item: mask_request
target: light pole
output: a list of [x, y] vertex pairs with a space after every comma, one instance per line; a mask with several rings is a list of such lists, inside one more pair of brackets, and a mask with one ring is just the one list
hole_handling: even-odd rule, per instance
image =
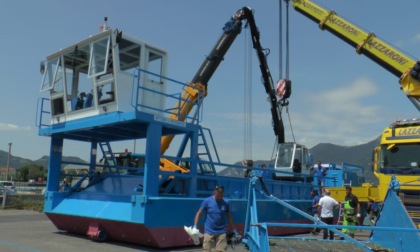
[[6, 177], [6, 181], [10, 180], [8, 179], [9, 175], [9, 173], [10, 159], [11, 149], [12, 143], [10, 142], [8, 143], [9, 149], [8, 153], [7, 166]]

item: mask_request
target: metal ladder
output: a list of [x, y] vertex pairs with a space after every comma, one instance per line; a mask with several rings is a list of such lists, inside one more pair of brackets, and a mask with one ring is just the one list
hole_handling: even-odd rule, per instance
[[208, 160], [208, 161], [213, 162], [213, 161], [212, 157], [210, 153], [210, 149], [206, 138], [205, 136], [205, 132], [209, 135], [213, 148], [215, 151], [217, 161], [220, 162], [220, 160], [217, 152], [215, 148], [214, 149], [214, 144], [212, 136], [210, 131], [208, 130], [210, 129], [200, 127], [199, 129], [198, 138], [199, 136], [198, 146], [199, 150], [198, 156], [206, 156]]
[[101, 149], [103, 156], [104, 164], [104, 168], [108, 168], [109, 172], [111, 173], [118, 172], [118, 169], [116, 165], [116, 160], [114, 155], [111, 149], [109, 142], [99, 142], [99, 145]]
[[[337, 222], [337, 225], [343, 225], [344, 219], [344, 202], [340, 202], [339, 215]], [[348, 183], [343, 182], [343, 187], [352, 186], [352, 181], [351, 181]]]
[[339, 216], [336, 224], [339, 225], [343, 225], [344, 219], [344, 203], [338, 203], [340, 204], [339, 211]]
[[[215, 155], [216, 160], [219, 164], [220, 163], [220, 159], [214, 144], [213, 138], [209, 129], [206, 128], [202, 128], [200, 125], [198, 133], [198, 144], [197, 142], [198, 148], [198, 152], [197, 154], [201, 160], [208, 161], [213, 171], [213, 173], [217, 173], [215, 167], [213, 163], [213, 158], [211, 154], [212, 151]], [[206, 139], [206, 133], [209, 138], [210, 139]], [[210, 146], [208, 140], [210, 140]], [[212, 149], [209, 148], [211, 147]]]

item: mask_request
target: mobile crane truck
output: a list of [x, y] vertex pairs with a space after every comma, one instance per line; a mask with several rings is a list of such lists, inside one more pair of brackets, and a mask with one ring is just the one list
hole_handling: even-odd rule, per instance
[[[399, 120], [393, 123], [383, 131], [381, 138], [380, 145], [373, 150], [372, 170], [379, 181], [378, 187], [365, 183], [362, 188], [353, 188], [353, 192], [359, 196], [360, 201], [366, 201], [371, 200], [379, 202], [383, 201], [388, 190], [392, 174], [400, 183], [400, 197], [413, 221], [420, 228], [420, 155], [420, 119], [410, 119], [406, 120]], [[339, 16], [333, 11], [328, 11], [309, 0], [291, 0], [295, 10], [319, 24], [320, 29], [329, 31], [355, 48], [358, 54], [363, 54], [398, 77], [401, 89], [410, 101], [420, 110], [420, 62], [409, 57], [395, 47], [377, 38], [374, 33], [365, 31]], [[344, 199], [344, 190], [337, 189], [339, 193], [337, 195], [339, 199]]]

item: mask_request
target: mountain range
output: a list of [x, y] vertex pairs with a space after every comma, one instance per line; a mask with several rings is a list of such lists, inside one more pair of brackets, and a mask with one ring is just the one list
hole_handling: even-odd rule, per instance
[[[310, 149], [315, 162], [319, 160], [323, 163], [328, 163], [330, 162], [340, 164], [343, 162], [360, 166], [364, 168], [365, 178], [366, 182], [377, 184], [377, 180], [371, 169], [371, 162], [372, 152], [375, 146], [378, 146], [380, 141], [380, 136], [378, 138], [367, 143], [353, 146], [342, 146], [329, 143], [321, 143]], [[32, 160], [11, 155], [9, 167], [16, 168], [18, 169], [23, 166], [30, 164], [35, 164], [40, 165], [46, 168], [48, 167], [48, 156], [44, 156], [37, 160]], [[219, 172], [220, 175], [243, 176], [243, 172], [237, 169], [227, 168]], [[0, 151], [0, 167], [6, 167], [7, 165], [8, 153], [4, 151]], [[82, 163], [86, 163], [88, 162], [77, 157], [63, 157], [63, 161]], [[255, 160], [253, 164], [258, 165], [264, 163], [268, 164], [272, 162], [265, 160]], [[234, 164], [241, 165], [241, 160]]]
[[[31, 160], [26, 158], [19, 157], [11, 155], [10, 158], [10, 162], [9, 167], [18, 169], [26, 165], [33, 164], [40, 165], [47, 169], [48, 166], [49, 156], [43, 156], [39, 159], [35, 160]], [[78, 157], [66, 156], [63, 157], [63, 162], [87, 163], [89, 163], [87, 161], [83, 160]], [[8, 153], [0, 150], [0, 167], [7, 167], [7, 165]]]

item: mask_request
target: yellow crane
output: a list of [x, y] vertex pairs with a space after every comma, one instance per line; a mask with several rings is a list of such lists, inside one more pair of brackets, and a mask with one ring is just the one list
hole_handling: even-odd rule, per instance
[[329, 31], [346, 42], [355, 47], [357, 53], [365, 55], [398, 77], [404, 94], [413, 102], [416, 107], [420, 110], [420, 63], [405, 54], [395, 47], [376, 37], [374, 33], [365, 31], [348, 21], [338, 16], [336, 12], [332, 10], [328, 11], [312, 2], [308, 0], [291, 0], [294, 9], [314, 21], [318, 23], [320, 29]]
[[[372, 168], [379, 181], [378, 187], [366, 184], [358, 188], [353, 188], [353, 192], [358, 196], [361, 201], [383, 201], [386, 194], [393, 174], [400, 183], [400, 196], [415, 223], [420, 223], [420, 173], [420, 127], [420, 119], [411, 119], [409, 120], [399, 120], [386, 127], [381, 137], [380, 146], [376, 147], [373, 153]], [[341, 17], [334, 10], [327, 10], [311, 1], [307, 0], [290, 0], [295, 10], [317, 23], [320, 29], [329, 31], [355, 48], [356, 53], [363, 54], [398, 77], [403, 92], [419, 111], [420, 109], [420, 61], [411, 58], [395, 47], [376, 37], [373, 32], [367, 32]], [[338, 200], [344, 200], [345, 194], [344, 188], [334, 188], [332, 194]]]

